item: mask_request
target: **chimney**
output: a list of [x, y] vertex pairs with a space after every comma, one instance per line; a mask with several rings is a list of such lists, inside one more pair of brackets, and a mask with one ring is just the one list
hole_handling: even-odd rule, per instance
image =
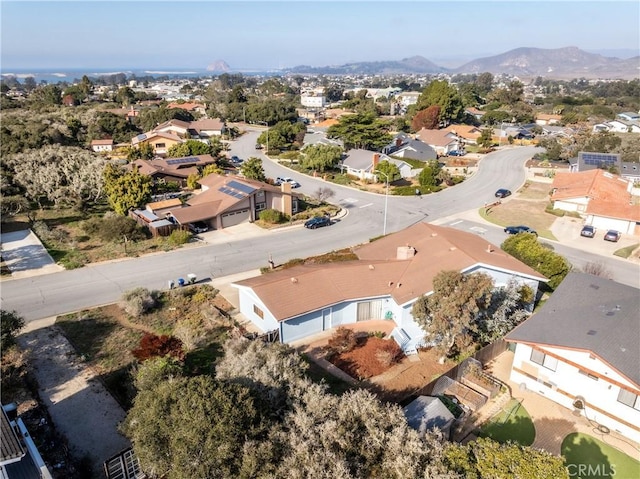
[[406, 245], [408, 246], [402, 246], [397, 248], [397, 259], [400, 260], [406, 260], [411, 258], [415, 256], [416, 251], [413, 247]]
[[402, 144], [402, 138], [398, 137], [395, 141], [395, 145], [396, 147], [400, 147]]
[[287, 182], [283, 182], [280, 186], [282, 194], [282, 212], [292, 217], [293, 211], [293, 202], [291, 192], [291, 184]]
[[375, 170], [379, 162], [380, 156], [380, 154], [379, 153], [375, 153], [373, 154], [372, 165], [372, 169]]

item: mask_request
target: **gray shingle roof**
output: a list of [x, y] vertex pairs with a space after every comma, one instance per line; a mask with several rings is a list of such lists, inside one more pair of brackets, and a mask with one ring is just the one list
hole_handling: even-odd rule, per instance
[[588, 274], [572, 272], [563, 281], [540, 311], [525, 321], [506, 336], [507, 341], [534, 343], [542, 345], [564, 347], [592, 352], [640, 387], [640, 289], [618, 283]]

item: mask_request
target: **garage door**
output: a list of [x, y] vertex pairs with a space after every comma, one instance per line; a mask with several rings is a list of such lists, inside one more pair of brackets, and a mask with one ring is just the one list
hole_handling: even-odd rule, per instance
[[247, 209], [240, 210], [222, 215], [222, 227], [224, 228], [236, 225], [241, 223], [250, 221], [250, 211], [247, 207]]

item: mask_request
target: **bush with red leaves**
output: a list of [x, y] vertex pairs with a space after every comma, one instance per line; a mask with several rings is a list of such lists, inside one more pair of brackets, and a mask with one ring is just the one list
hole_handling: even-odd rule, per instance
[[185, 352], [181, 340], [172, 336], [164, 335], [159, 336], [149, 333], [145, 333], [141, 340], [138, 348], [132, 350], [132, 353], [137, 360], [141, 362], [154, 357], [161, 357], [170, 356], [182, 362], [185, 358]]

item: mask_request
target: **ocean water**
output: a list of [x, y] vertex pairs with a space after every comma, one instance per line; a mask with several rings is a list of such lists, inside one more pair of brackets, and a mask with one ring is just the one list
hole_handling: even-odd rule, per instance
[[[137, 69], [121, 69], [117, 68], [95, 69], [14, 69], [6, 68], [0, 73], [2, 78], [15, 77], [22, 83], [26, 77], [33, 77], [38, 84], [45, 82], [49, 84], [55, 84], [61, 82], [73, 83], [75, 79], [79, 80], [85, 75], [91, 79], [121, 73], [125, 74], [129, 80], [130, 79], [150, 76], [156, 78], [166, 76], [170, 78], [189, 78], [218, 76], [224, 72], [214, 72], [203, 69], [159, 68]], [[279, 72], [240, 71], [227, 72], [253, 76], [269, 76], [281, 74]]]

